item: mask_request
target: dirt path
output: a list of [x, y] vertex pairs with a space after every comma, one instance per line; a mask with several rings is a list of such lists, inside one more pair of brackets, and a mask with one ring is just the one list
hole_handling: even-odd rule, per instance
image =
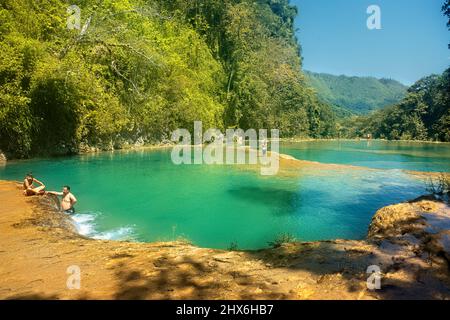
[[[199, 248], [184, 243], [174, 242], [147, 244], [86, 239], [76, 234], [66, 217], [53, 211], [43, 203], [43, 199], [23, 197], [14, 182], [0, 181], [0, 299], [20, 298], [43, 299], [353, 299], [426, 298], [446, 298], [450, 296], [445, 286], [448, 276], [447, 264], [443, 259], [436, 257], [432, 265], [413, 254], [409, 246], [382, 246], [364, 241], [339, 241], [286, 244], [279, 248], [256, 251], [227, 251]], [[367, 267], [373, 264], [379, 265], [383, 271], [382, 289], [373, 291], [366, 289]], [[67, 282], [70, 275], [66, 270], [72, 266], [80, 267], [80, 289], [68, 289]]]

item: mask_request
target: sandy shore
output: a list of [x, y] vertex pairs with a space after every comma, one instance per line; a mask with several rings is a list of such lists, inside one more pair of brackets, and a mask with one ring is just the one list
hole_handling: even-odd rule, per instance
[[[87, 239], [77, 234], [68, 218], [52, 210], [49, 201], [42, 198], [25, 198], [14, 182], [0, 180], [0, 299], [349, 299], [374, 299], [417, 298], [450, 299], [448, 261], [438, 239], [424, 241], [423, 223], [401, 235], [392, 235], [391, 220], [385, 218], [385, 211], [376, 214], [376, 227], [372, 225], [373, 241], [353, 241], [343, 240], [287, 244], [278, 248], [255, 251], [228, 251], [200, 248], [179, 242], [157, 243], [148, 244]], [[401, 214], [387, 217], [410, 217], [425, 213], [443, 220], [450, 213], [449, 208], [442, 203], [424, 200], [418, 203], [397, 205], [393, 210]], [[379, 265], [382, 271], [382, 290], [369, 290], [366, 285], [367, 277], [366, 269], [370, 265]], [[66, 270], [71, 266], [79, 266], [81, 273], [80, 289], [68, 289], [67, 282], [69, 275]], [[383, 221], [387, 221], [385, 227], [390, 232], [383, 233]]]

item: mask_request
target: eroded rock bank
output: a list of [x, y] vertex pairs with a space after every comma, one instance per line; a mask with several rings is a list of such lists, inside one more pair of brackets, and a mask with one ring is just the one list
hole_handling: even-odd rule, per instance
[[[93, 240], [79, 236], [66, 216], [55, 211], [47, 198], [24, 198], [13, 182], [0, 181], [0, 299], [24, 298], [43, 299], [397, 299], [450, 299], [450, 290], [448, 237], [450, 210], [444, 203], [428, 198], [386, 207], [376, 213], [370, 226], [367, 240], [356, 241], [342, 240], [284, 244], [277, 248], [254, 251], [230, 251], [200, 248], [181, 242], [155, 243], [139, 243]], [[381, 271], [381, 290], [371, 290], [367, 288], [367, 266], [378, 265]], [[66, 273], [70, 266], [79, 266], [81, 273], [80, 289], [68, 289], [67, 282], [70, 275]]]

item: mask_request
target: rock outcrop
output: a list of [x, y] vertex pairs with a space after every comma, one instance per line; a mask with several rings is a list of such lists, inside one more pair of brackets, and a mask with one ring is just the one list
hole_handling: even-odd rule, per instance
[[450, 208], [446, 203], [437, 199], [433, 196], [425, 196], [409, 202], [388, 206], [381, 209], [376, 212], [369, 227], [368, 236], [368, 240], [377, 242], [388, 241], [399, 244], [407, 242], [419, 243], [427, 251], [434, 254], [450, 257]]
[[[367, 242], [376, 244], [382, 251], [390, 248], [393, 252], [392, 259], [394, 263], [390, 265], [391, 275], [396, 275], [405, 278], [397, 270], [403, 270], [400, 272], [410, 274], [412, 281], [422, 281], [428, 284], [426, 288], [428, 290], [433, 287], [448, 291], [450, 276], [450, 209], [448, 204], [437, 199], [433, 196], [423, 196], [415, 200], [382, 208], [376, 212], [369, 227]], [[440, 294], [435, 298], [444, 298]], [[417, 292], [417, 298], [421, 294]]]
[[430, 196], [426, 198], [420, 198], [410, 202], [397, 204], [385, 207], [377, 211], [373, 217], [368, 229], [368, 239], [373, 240], [380, 240], [396, 238], [406, 234], [418, 235], [424, 232], [426, 222], [422, 214], [438, 211], [438, 207], [445, 206], [444, 204], [437, 202], [437, 200]]

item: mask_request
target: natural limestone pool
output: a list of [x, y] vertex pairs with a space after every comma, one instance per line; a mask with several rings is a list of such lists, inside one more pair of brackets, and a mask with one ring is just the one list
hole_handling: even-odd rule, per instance
[[62, 185], [70, 185], [79, 202], [76, 207], [77, 211], [73, 218], [76, 222], [80, 233], [94, 238], [143, 241], [172, 240], [184, 238], [201, 247], [252, 249], [265, 247], [281, 234], [289, 234], [303, 241], [343, 238], [350, 239], [363, 239], [372, 216], [380, 207], [414, 198], [425, 193], [425, 182], [404, 170], [423, 171], [450, 171], [450, 144], [444, 144], [368, 141], [306, 141], [293, 143], [283, 142], [280, 147], [280, 152], [304, 160], [338, 164], [343, 166], [331, 166], [319, 164], [300, 165], [289, 169], [289, 175], [283, 169], [276, 176], [261, 176], [258, 171], [241, 166], [225, 165], [174, 165], [171, 160], [171, 148], [112, 152], [57, 158], [12, 161], [0, 169], [0, 179], [21, 180], [26, 172], [32, 171], [37, 178], [44, 181], [49, 189], [60, 189]]

